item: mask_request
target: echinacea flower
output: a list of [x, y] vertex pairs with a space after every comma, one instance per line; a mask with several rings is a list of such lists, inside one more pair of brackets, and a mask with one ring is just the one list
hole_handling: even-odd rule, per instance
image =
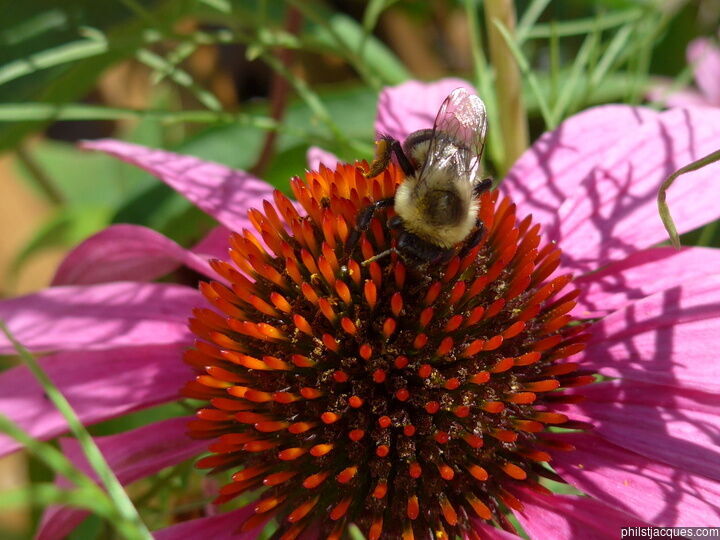
[[[392, 194], [403, 175], [393, 166], [377, 178], [365, 179], [362, 164], [349, 165], [314, 150], [324, 163], [291, 184], [299, 206], [249, 175], [192, 158], [115, 141], [96, 141], [85, 144], [152, 172], [220, 221], [230, 252], [211, 262], [199, 250], [187, 251], [146, 228], [114, 226], [78, 246], [61, 267], [52, 289], [0, 303], [0, 314], [20, 341], [36, 352], [51, 352], [40, 361], [87, 424], [175, 399], [178, 393], [207, 401], [194, 420], [172, 419], [99, 439], [100, 447], [124, 484], [209, 450], [198, 466], [233, 471], [232, 482], [218, 490], [218, 503], [252, 490], [257, 500], [239, 509], [179, 523], [155, 533], [157, 538], [255, 538], [262, 524], [275, 517], [281, 537], [339, 536], [353, 522], [370, 538], [513, 537], [510, 512], [531, 538], [614, 538], [626, 526], [713, 526], [720, 519], [719, 371], [714, 352], [720, 343], [720, 252], [711, 249], [654, 247], [666, 238], [654, 204], [657, 187], [669, 173], [720, 146], [720, 111], [693, 109], [659, 112], [614, 104], [584, 111], [542, 136], [515, 164], [498, 191], [482, 195], [479, 216], [488, 231], [480, 244], [421, 274], [395, 257], [361, 264], [390, 244], [392, 235], [381, 212], [352, 253], [346, 245], [358, 208]], [[447, 80], [435, 84], [407, 83], [381, 93], [376, 129], [402, 140], [412, 130], [430, 126], [442, 99], [463, 81]], [[0, 409], [38, 438], [53, 438], [67, 430], [23, 367], [0, 374]], [[719, 217], [717, 165], [686, 175], [667, 197], [682, 233]], [[54, 507], [46, 512], [39, 537], [62, 538], [83, 518], [81, 511]], [[175, 264], [187, 265], [206, 277], [199, 292], [185, 285], [152, 282]], [[568, 483], [586, 495], [562, 495], [548, 490], [547, 479]], [[67, 455], [82, 463], [76, 443], [62, 440]], [[0, 439], [3, 454], [17, 448], [9, 439]], [[197, 371], [193, 380], [182, 358]]]
[[648, 99], [661, 102], [671, 107], [705, 106], [714, 107], [720, 107], [720, 48], [714, 40], [707, 38], [697, 38], [688, 45], [686, 53], [688, 63], [692, 66], [693, 73], [697, 89], [687, 88], [672, 91], [672, 82], [658, 82], [653, 86], [648, 94]]

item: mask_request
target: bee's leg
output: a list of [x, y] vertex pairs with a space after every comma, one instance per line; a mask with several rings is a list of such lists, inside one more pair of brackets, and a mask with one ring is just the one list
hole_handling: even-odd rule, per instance
[[351, 254], [358, 242], [362, 233], [367, 230], [374, 216], [377, 211], [392, 206], [394, 203], [394, 198], [388, 198], [379, 200], [361, 210], [358, 214], [356, 221], [356, 226], [351, 232], [346, 243], [346, 247], [348, 254]]
[[473, 197], [477, 197], [484, 192], [488, 190], [492, 187], [493, 182], [492, 178], [485, 178], [476, 184], [473, 189]]
[[415, 170], [410, 161], [405, 154], [401, 144], [395, 138], [388, 136], [383, 136], [376, 141], [376, 155], [368, 171], [363, 175], [368, 178], [376, 176], [385, 170], [390, 163], [393, 152], [394, 153], [402, 170], [406, 176], [414, 174]]
[[467, 240], [465, 244], [459, 253], [460, 257], [463, 257], [478, 245], [485, 235], [486, 231], [484, 224], [478, 219], [476, 219], [476, 228], [472, 233]]

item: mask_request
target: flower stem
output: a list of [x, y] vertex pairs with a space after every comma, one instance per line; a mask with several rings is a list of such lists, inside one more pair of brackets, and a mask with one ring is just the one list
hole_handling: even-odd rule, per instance
[[504, 27], [514, 39], [516, 18], [513, 0], [485, 0], [484, 7], [489, 46], [490, 58], [496, 74], [495, 81], [496, 94], [500, 117], [500, 125], [505, 153], [505, 161], [503, 165], [503, 170], [507, 170], [510, 166], [528, 146], [529, 142], [527, 118], [522, 98], [522, 87], [521, 72], [517, 62], [501, 32], [498, 27], [498, 23]]
[[667, 191], [680, 175], [700, 169], [705, 166], [715, 162], [720, 161], [720, 149], [687, 165], [679, 169], [673, 173], [664, 181], [659, 189], [657, 199], [658, 208], [661, 219], [667, 231], [673, 246], [678, 250], [681, 246], [679, 236], [669, 209], [666, 199]]

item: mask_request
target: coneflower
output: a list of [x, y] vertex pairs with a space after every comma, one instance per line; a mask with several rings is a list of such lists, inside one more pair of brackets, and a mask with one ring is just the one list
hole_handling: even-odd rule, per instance
[[529, 216], [519, 220], [511, 200], [494, 192], [481, 195], [479, 217], [487, 233], [477, 246], [460, 246], [451, 261], [422, 272], [395, 257], [365, 262], [391, 246], [394, 234], [386, 225], [387, 216], [377, 215], [356, 249], [347, 244], [359, 210], [377, 200], [393, 196], [403, 174], [394, 166], [376, 178], [364, 178], [365, 164], [321, 168], [291, 182], [293, 193], [307, 213], [303, 217], [282, 193], [248, 215], [256, 230], [232, 234], [229, 261], [211, 260], [212, 267], [229, 283], [204, 282], [200, 289], [215, 309], [196, 309], [190, 327], [199, 339], [184, 359], [202, 374], [185, 387], [185, 396], [208, 400], [190, 426], [191, 437], [213, 439], [210, 456], [198, 461], [199, 468], [237, 471], [216, 502], [225, 502], [245, 492], [265, 488], [241, 530], [255, 529], [273, 517], [281, 524], [275, 536], [290, 540], [310, 526], [329, 538], [340, 538], [349, 523], [356, 523], [368, 538], [451, 538], [472, 533], [471, 516], [511, 529], [503, 508], [523, 508], [511, 489], [519, 484], [547, 493], [538, 479], [555, 476], [544, 466], [558, 442], [543, 436], [549, 426], [580, 427], [554, 410], [555, 404], [578, 399], [555, 390], [591, 383], [594, 377], [564, 359], [583, 350], [587, 336], [569, 314], [579, 293], [570, 286], [571, 274], [554, 275], [560, 260], [559, 248], [545, 241]]

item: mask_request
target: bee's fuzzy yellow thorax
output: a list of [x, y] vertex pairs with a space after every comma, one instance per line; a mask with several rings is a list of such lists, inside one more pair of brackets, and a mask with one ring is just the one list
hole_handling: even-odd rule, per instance
[[461, 219], [458, 223], [445, 226], [439, 226], [431, 223], [425, 211], [425, 206], [422, 202], [423, 196], [414, 192], [417, 181], [414, 177], [408, 177], [397, 189], [394, 207], [396, 212], [403, 220], [404, 228], [410, 232], [431, 243], [443, 248], [449, 248], [465, 240], [475, 226], [478, 210], [478, 203], [472, 196], [471, 185], [468, 194], [462, 192], [463, 200], [468, 200], [468, 206]]

